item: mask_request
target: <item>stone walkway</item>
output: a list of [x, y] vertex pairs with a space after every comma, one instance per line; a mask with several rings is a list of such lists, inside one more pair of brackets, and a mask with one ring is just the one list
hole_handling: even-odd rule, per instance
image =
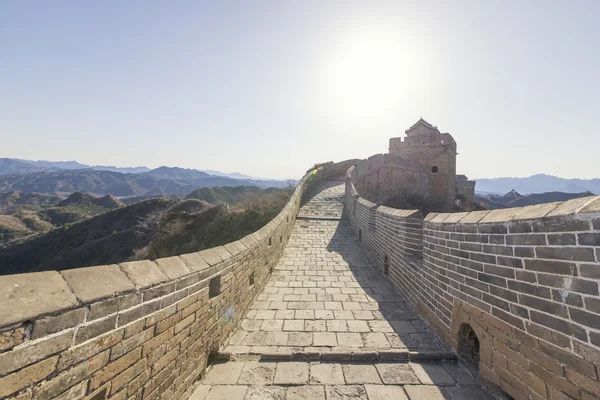
[[[213, 365], [194, 394], [193, 400], [234, 399], [452, 399], [488, 399], [489, 394], [479, 388], [471, 373], [454, 361], [454, 355], [407, 305], [369, 259], [352, 232], [343, 212], [344, 183], [337, 181], [325, 182], [320, 190], [302, 207], [290, 240], [264, 291], [253, 304], [250, 311], [219, 356], [228, 362]], [[430, 363], [414, 363], [415, 360], [436, 360]]]

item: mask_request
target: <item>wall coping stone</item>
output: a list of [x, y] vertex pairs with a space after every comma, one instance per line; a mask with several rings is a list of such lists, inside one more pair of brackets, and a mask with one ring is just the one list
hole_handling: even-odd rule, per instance
[[141, 260], [139, 261], [127, 262], [119, 264], [125, 273], [137, 288], [144, 289], [169, 280], [166, 274], [162, 272], [158, 266], [154, 261], [146, 260]]
[[182, 277], [191, 273], [190, 269], [182, 259], [178, 256], [173, 256], [171, 257], [160, 258], [155, 261], [159, 267], [167, 276], [170, 280], [174, 280], [178, 278]]
[[[83, 303], [87, 303], [114, 296], [116, 293], [132, 291], [135, 287], [128, 278], [119, 265], [113, 264], [109, 265], [87, 267], [65, 270], [59, 272], [79, 301]], [[91, 281], [94, 285], [89, 285]]]
[[448, 224], [453, 223], [463, 224], [494, 223], [536, 219], [572, 215], [592, 214], [600, 212], [600, 196], [589, 196], [591, 197], [579, 198], [570, 200], [563, 202], [554, 202], [522, 207], [500, 209], [453, 213], [429, 213], [423, 221], [427, 222]]
[[600, 212], [600, 196], [597, 196], [595, 199], [586, 205], [576, 213], [582, 213], [593, 213]]
[[190, 253], [184, 254], [179, 256], [184, 262], [192, 272], [203, 270], [211, 266], [196, 252], [192, 252], [194, 253]]
[[198, 252], [199, 256], [203, 258], [207, 263], [208, 265], [213, 266], [222, 262], [223, 260], [215, 250], [211, 248], [210, 248]]
[[[295, 214], [307, 185], [320, 181], [322, 177], [314, 175], [319, 171], [328, 171], [323, 167], [311, 169], [298, 183], [288, 202], [277, 216], [259, 230], [231, 243], [197, 252], [153, 260], [142, 260], [109, 265], [92, 266], [60, 271], [49, 271], [0, 276], [0, 284], [4, 290], [0, 294], [0, 330], [31, 320], [43, 318], [65, 318], [62, 312], [89, 304], [95, 315], [90, 321], [102, 318], [108, 312], [118, 312], [120, 325], [128, 318], [134, 318], [137, 312], [146, 312], [161, 305], [161, 295], [165, 299], [173, 297], [181, 289], [190, 288], [181, 292], [190, 294], [206, 286], [209, 281], [204, 281], [208, 276], [226, 275], [233, 270], [234, 257], [251, 249], [259, 243], [263, 244], [277, 230], [294, 221]], [[342, 167], [346, 170], [347, 161], [336, 164], [331, 163], [334, 169]], [[106, 322], [99, 320], [87, 325], [89, 326]], [[143, 295], [144, 303], [140, 303]]]
[[61, 275], [55, 271], [46, 271], [2, 276], [2, 289], [0, 293], [0, 316], [1, 326], [7, 326], [28, 320], [43, 314], [69, 309], [77, 304], [77, 299]]
[[582, 198], [578, 198], [569, 200], [560, 204], [557, 208], [552, 211], [547, 215], [548, 217], [569, 215], [570, 214], [574, 214], [588, 204], [594, 201], [591, 197], [586, 197]]
[[451, 213], [449, 217], [444, 220], [445, 223], [457, 223], [467, 216], [470, 213], [468, 212], [460, 212], [458, 213]]

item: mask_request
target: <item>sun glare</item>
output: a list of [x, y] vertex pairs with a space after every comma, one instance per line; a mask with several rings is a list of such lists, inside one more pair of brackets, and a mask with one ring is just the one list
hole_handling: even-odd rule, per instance
[[405, 39], [396, 34], [370, 31], [359, 34], [350, 35], [342, 46], [332, 52], [327, 74], [329, 95], [328, 100], [338, 112], [362, 118], [377, 118], [393, 110], [397, 110], [401, 99], [412, 92], [414, 84], [418, 79], [419, 73], [417, 62], [419, 55]]

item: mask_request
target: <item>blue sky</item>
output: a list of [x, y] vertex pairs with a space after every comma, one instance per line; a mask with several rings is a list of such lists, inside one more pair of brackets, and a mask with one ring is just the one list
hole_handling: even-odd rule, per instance
[[90, 164], [156, 167], [162, 165], [219, 170], [273, 178], [297, 178], [315, 162], [365, 157], [387, 151], [389, 137], [399, 136], [420, 117], [453, 135], [458, 144], [458, 171], [473, 177], [523, 176], [539, 173], [585, 178], [599, 177], [600, 117], [600, 2], [596, 0], [560, 1], [354, 1], [350, 0], [246, 1], [87, 1], [0, 1], [0, 157], [78, 161]]

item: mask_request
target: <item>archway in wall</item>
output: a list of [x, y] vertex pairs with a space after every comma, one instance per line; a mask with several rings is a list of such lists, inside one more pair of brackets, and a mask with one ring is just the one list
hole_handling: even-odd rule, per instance
[[480, 351], [480, 345], [479, 340], [475, 332], [469, 324], [464, 323], [459, 327], [458, 338], [458, 352], [460, 355], [466, 362], [469, 368], [474, 375], [477, 376], [479, 371]]

